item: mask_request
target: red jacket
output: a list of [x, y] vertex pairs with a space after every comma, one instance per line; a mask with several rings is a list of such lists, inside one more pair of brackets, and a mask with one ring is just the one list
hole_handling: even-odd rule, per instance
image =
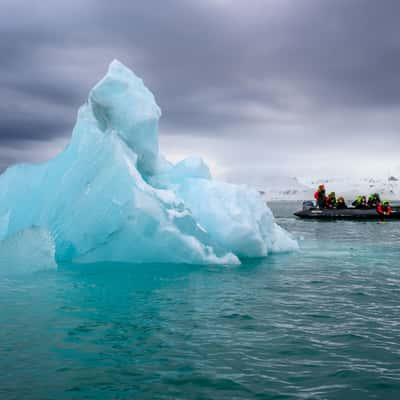
[[[318, 202], [319, 197], [320, 193], [318, 190], [314, 193], [314, 197], [317, 202]], [[328, 205], [328, 196], [325, 196], [325, 205]]]
[[386, 209], [386, 210], [383, 209], [382, 204], [379, 204], [377, 208], [377, 212], [382, 215], [390, 215], [392, 211], [392, 209], [389, 205]]

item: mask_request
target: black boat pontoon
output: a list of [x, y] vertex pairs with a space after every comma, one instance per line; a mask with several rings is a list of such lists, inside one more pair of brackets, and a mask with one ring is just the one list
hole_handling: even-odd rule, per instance
[[306, 219], [314, 219], [329, 220], [336, 219], [359, 220], [377, 220], [382, 219], [386, 220], [391, 219], [400, 219], [400, 206], [392, 206], [392, 213], [389, 215], [383, 215], [377, 212], [376, 208], [361, 209], [350, 207], [346, 209], [321, 209], [314, 206], [313, 202], [309, 201], [303, 202], [303, 210], [294, 213], [295, 216]]

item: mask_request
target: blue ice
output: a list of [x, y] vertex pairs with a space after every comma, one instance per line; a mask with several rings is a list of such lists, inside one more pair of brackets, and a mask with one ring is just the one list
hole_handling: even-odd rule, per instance
[[193, 156], [175, 164], [169, 162], [159, 153], [158, 126], [161, 111], [151, 93], [134, 73], [118, 61], [112, 61], [105, 77], [91, 90], [87, 102], [80, 108], [70, 143], [64, 151], [48, 162], [36, 165], [20, 164], [9, 168], [0, 177], [0, 240], [0, 246], [12, 236], [36, 227], [50, 234], [55, 244], [55, 257], [57, 261], [88, 263], [103, 261], [145, 263], [151, 262], [205, 264], [239, 264], [240, 257], [263, 257], [272, 252], [293, 250], [297, 248], [297, 242], [274, 222], [272, 213], [256, 190], [212, 179], [209, 169], [201, 158]]

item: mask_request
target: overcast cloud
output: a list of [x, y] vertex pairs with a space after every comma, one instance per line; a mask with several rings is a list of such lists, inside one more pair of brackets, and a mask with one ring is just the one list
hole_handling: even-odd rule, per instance
[[246, 1], [212, 0], [115, 1], [99, 0], [40, 1], [0, 0], [0, 169], [16, 162], [45, 160], [61, 150], [68, 141], [80, 105], [85, 101], [88, 91], [104, 74], [110, 61], [116, 57], [136, 72], [153, 92], [163, 111], [161, 134], [162, 151], [174, 159], [193, 153], [203, 155], [217, 174], [243, 176], [243, 171], [263, 175], [387, 175], [400, 166], [400, 2], [393, 0], [250, 0]]

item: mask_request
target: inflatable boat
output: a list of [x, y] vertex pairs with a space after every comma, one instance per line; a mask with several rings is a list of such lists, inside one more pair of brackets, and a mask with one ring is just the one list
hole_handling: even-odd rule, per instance
[[392, 213], [389, 215], [383, 215], [377, 212], [376, 208], [361, 209], [350, 207], [346, 209], [321, 209], [314, 206], [313, 202], [308, 201], [303, 203], [303, 209], [293, 214], [299, 218], [308, 219], [312, 219], [331, 220], [335, 219], [358, 220], [378, 220], [382, 219], [386, 220], [393, 219], [400, 219], [400, 206], [392, 206]]

